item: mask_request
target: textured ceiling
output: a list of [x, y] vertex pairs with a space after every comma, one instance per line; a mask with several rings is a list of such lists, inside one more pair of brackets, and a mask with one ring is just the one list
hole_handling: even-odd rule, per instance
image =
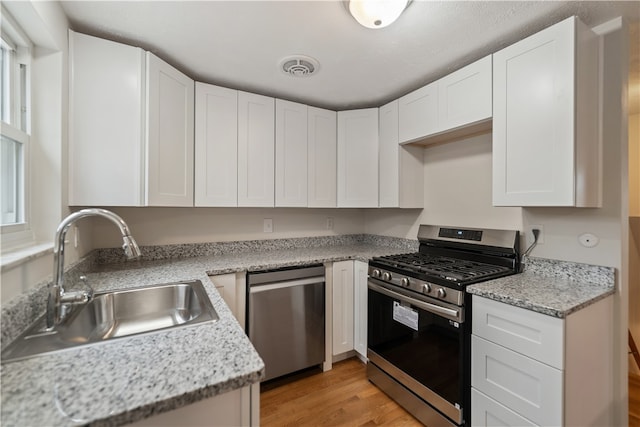
[[[155, 53], [196, 80], [338, 110], [378, 106], [569, 16], [577, 15], [591, 27], [623, 15], [632, 23], [640, 20], [639, 2], [518, 1], [514, 2], [488, 1], [426, 1], [414, 0], [396, 23], [383, 29], [373, 30], [362, 27], [349, 15], [344, 2], [334, 1], [80, 1], [61, 2], [74, 30], [142, 47]], [[294, 78], [281, 73], [278, 66], [281, 59], [292, 54], [306, 54], [320, 61], [320, 71], [307, 78]]]

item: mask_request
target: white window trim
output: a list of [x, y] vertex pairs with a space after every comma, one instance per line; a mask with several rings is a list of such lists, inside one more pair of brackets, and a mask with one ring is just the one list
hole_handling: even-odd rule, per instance
[[[27, 114], [26, 123], [21, 123], [21, 113], [19, 104], [15, 103], [11, 106], [10, 117], [12, 124], [1, 121], [1, 133], [23, 145], [23, 172], [22, 177], [23, 198], [22, 202], [23, 216], [23, 222], [14, 224], [0, 226], [0, 234], [1, 238], [0, 251], [3, 254], [22, 249], [29, 246], [35, 245], [35, 237], [30, 225], [31, 216], [30, 203], [31, 188], [30, 183], [31, 164], [30, 147], [30, 135], [31, 131], [30, 114]], [[31, 81], [30, 59], [33, 47], [28, 37], [7, 11], [3, 4], [1, 20], [3, 38], [9, 43], [14, 55], [11, 86], [14, 93], [20, 93], [20, 80], [14, 77], [20, 73], [20, 64], [27, 64], [27, 81]], [[23, 104], [30, 113], [31, 107], [31, 85], [28, 84]]]

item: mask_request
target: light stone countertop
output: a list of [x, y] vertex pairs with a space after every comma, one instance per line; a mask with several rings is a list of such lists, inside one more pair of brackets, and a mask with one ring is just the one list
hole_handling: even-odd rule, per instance
[[530, 258], [526, 261], [524, 273], [522, 273], [472, 285], [466, 288], [469, 293], [537, 312], [559, 318], [564, 318], [570, 314], [613, 294], [615, 290], [615, 269], [611, 267], [605, 267], [576, 263], [538, 258]]
[[[412, 241], [405, 247], [377, 239], [356, 239], [338, 245], [260, 249], [180, 259], [161, 259], [127, 263], [91, 266], [90, 271], [83, 271], [96, 291], [196, 279], [202, 282], [220, 319], [216, 322], [186, 327], [102, 343], [94, 346], [81, 347], [1, 365], [2, 403], [0, 424], [7, 426], [121, 425], [174, 409], [199, 400], [255, 383], [264, 376], [264, 364], [208, 277], [211, 275], [353, 259], [365, 261], [374, 256], [411, 251]], [[6, 319], [33, 317], [34, 303], [27, 300], [28, 296], [44, 296], [41, 290], [26, 296], [11, 307], [2, 307], [3, 348], [9, 337], [15, 336], [19, 331], [4, 330], [19, 327]]]

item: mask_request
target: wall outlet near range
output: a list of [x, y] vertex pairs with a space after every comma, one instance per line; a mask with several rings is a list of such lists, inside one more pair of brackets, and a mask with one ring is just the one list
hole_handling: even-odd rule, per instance
[[334, 219], [331, 217], [327, 217], [326, 220], [326, 229], [329, 230], [333, 230], [334, 226]]
[[533, 229], [538, 229], [539, 231], [538, 240], [537, 244], [543, 244], [544, 242], [544, 229], [543, 225], [537, 224], [533, 224], [535, 225], [529, 225], [526, 227], [525, 238], [525, 243], [527, 246], [531, 245], [534, 241]]
[[273, 220], [270, 218], [265, 218], [263, 221], [263, 232], [266, 233], [272, 233], [273, 231]]

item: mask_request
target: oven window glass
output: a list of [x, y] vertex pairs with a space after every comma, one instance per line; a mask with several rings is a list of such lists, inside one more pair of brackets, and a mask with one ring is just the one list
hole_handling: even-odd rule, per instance
[[369, 289], [368, 294], [368, 347], [389, 362], [454, 405], [463, 405], [462, 398], [463, 387], [461, 374], [462, 370], [462, 358], [463, 332], [461, 327], [456, 327], [452, 321], [405, 303], [400, 303], [418, 316], [417, 330], [394, 319], [394, 302], [399, 303], [397, 300]]

